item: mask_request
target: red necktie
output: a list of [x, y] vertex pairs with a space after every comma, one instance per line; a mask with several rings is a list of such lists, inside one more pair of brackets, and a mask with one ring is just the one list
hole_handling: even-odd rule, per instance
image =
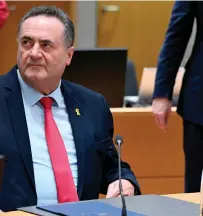
[[50, 156], [54, 174], [56, 183], [57, 193], [59, 203], [68, 202], [74, 202], [79, 201], [78, 198], [76, 188], [73, 179], [67, 154], [62, 138], [53, 117], [51, 107], [52, 109], [53, 99], [49, 97], [45, 97], [40, 100], [40, 102], [44, 109], [45, 119], [45, 131], [49, 154]]

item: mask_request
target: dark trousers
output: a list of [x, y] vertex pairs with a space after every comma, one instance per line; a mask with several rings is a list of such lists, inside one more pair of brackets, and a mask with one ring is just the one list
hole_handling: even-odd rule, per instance
[[195, 192], [199, 192], [200, 190], [201, 177], [202, 173], [203, 165], [203, 126], [201, 125], [195, 124], [191, 122], [184, 120], [183, 119], [184, 133], [184, 143], [185, 163], [185, 191], [186, 193]]

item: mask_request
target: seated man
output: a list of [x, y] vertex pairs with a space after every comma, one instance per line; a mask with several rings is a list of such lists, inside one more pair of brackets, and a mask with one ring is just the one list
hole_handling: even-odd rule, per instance
[[[0, 210], [9, 211], [22, 207], [40, 204], [44, 205], [82, 200], [97, 199], [100, 193], [107, 193], [107, 197], [114, 197], [119, 196], [118, 177], [118, 161], [117, 152], [112, 141], [113, 131], [113, 125], [112, 116], [103, 96], [86, 88], [76, 84], [61, 80], [65, 67], [70, 64], [74, 51], [73, 43], [74, 39], [74, 27], [72, 22], [64, 12], [52, 6], [42, 6], [31, 9], [20, 21], [18, 32], [18, 42], [17, 65], [7, 74], [0, 77], [0, 153], [6, 157], [4, 176], [0, 193]], [[135, 177], [127, 163], [122, 162], [122, 181], [125, 195], [140, 194], [140, 189]]]

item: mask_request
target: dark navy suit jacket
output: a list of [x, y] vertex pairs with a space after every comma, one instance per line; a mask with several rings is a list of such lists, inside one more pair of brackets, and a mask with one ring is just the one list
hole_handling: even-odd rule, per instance
[[[88, 89], [83, 87], [63, 80], [61, 88], [67, 108], [73, 132], [76, 148], [78, 164], [78, 187], [77, 189], [80, 200], [97, 199], [100, 193], [106, 193], [108, 184], [118, 179], [118, 161], [117, 152], [112, 142], [113, 130], [113, 125], [112, 116], [103, 96]], [[16, 66], [9, 73], [0, 77], [0, 154], [5, 155], [6, 159], [3, 181], [0, 192], [0, 209], [7, 211], [13, 210], [19, 207], [31, 206], [37, 204], [32, 157], [30, 143], [21, 93], [16, 71]], [[136, 188], [138, 194], [140, 194], [139, 186], [134, 175], [130, 169], [129, 164], [122, 162], [122, 177], [132, 182]], [[80, 111], [81, 116], [77, 116], [75, 110], [77, 107]]]
[[186, 65], [186, 71], [184, 77], [178, 105], [178, 113], [186, 120], [203, 125], [203, 1], [178, 1], [175, 2], [166, 36], [159, 58], [156, 77], [154, 94], [153, 97], [166, 97], [171, 99], [176, 75], [178, 71], [180, 65], [190, 37], [192, 30], [194, 20], [196, 17], [197, 25], [197, 30], [195, 42], [193, 50], [191, 55]]

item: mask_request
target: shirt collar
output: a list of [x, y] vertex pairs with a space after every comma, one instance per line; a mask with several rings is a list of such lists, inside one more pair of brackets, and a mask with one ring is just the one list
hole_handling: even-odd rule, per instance
[[61, 103], [62, 94], [61, 91], [61, 80], [57, 88], [50, 94], [45, 96], [37, 91], [29, 85], [23, 80], [19, 71], [18, 69], [17, 72], [17, 73], [19, 81], [23, 95], [26, 101], [30, 106], [34, 106], [37, 102], [38, 103], [41, 98], [46, 97], [52, 97], [54, 100], [54, 105], [56, 105], [60, 107]]

